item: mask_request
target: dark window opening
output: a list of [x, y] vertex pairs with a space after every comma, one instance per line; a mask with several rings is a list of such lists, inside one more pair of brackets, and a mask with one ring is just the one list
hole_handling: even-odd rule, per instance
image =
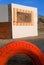
[[17, 23], [30, 23], [31, 21], [31, 13], [29, 13], [17, 12]]

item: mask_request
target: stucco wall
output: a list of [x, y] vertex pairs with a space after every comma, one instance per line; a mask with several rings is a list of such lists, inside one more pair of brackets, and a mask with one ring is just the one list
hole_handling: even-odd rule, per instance
[[[37, 26], [38, 20], [38, 16], [37, 18], [38, 14], [37, 16], [38, 12], [37, 14], [37, 8], [24, 6], [15, 4], [12, 4], [12, 37], [15, 38], [19, 38], [32, 36], [37, 36], [38, 34], [38, 24]], [[13, 25], [13, 8], [18, 8], [24, 10], [33, 10], [34, 12], [34, 26], [17, 26]]]
[[8, 5], [0, 5], [0, 22], [8, 22]]

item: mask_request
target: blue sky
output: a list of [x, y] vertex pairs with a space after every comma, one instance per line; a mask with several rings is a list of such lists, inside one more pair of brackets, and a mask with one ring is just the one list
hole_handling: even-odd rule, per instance
[[44, 16], [44, 0], [0, 0], [0, 4], [8, 4], [12, 3], [24, 5], [28, 6], [37, 7], [38, 9], [38, 14]]

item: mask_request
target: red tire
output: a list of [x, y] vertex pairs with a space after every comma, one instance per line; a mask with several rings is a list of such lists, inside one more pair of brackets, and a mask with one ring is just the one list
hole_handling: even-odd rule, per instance
[[21, 41], [15, 41], [17, 42], [12, 42], [6, 45], [1, 49], [0, 56], [0, 65], [6, 65], [7, 61], [13, 56], [16, 56], [14, 55], [21, 53], [19, 54], [24, 54], [29, 57], [33, 58], [35, 60], [32, 60], [34, 65], [44, 65], [44, 56], [40, 49], [33, 44], [29, 42]]

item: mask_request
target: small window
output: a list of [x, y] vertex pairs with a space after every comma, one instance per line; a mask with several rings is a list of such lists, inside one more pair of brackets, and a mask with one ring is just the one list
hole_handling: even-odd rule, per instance
[[31, 12], [29, 15], [29, 13], [17, 12], [17, 23], [30, 23], [31, 21]]
[[34, 22], [34, 13], [32, 9], [32, 11], [30, 10], [24, 10], [16, 8], [13, 8], [13, 24], [16, 26], [33, 26]]

